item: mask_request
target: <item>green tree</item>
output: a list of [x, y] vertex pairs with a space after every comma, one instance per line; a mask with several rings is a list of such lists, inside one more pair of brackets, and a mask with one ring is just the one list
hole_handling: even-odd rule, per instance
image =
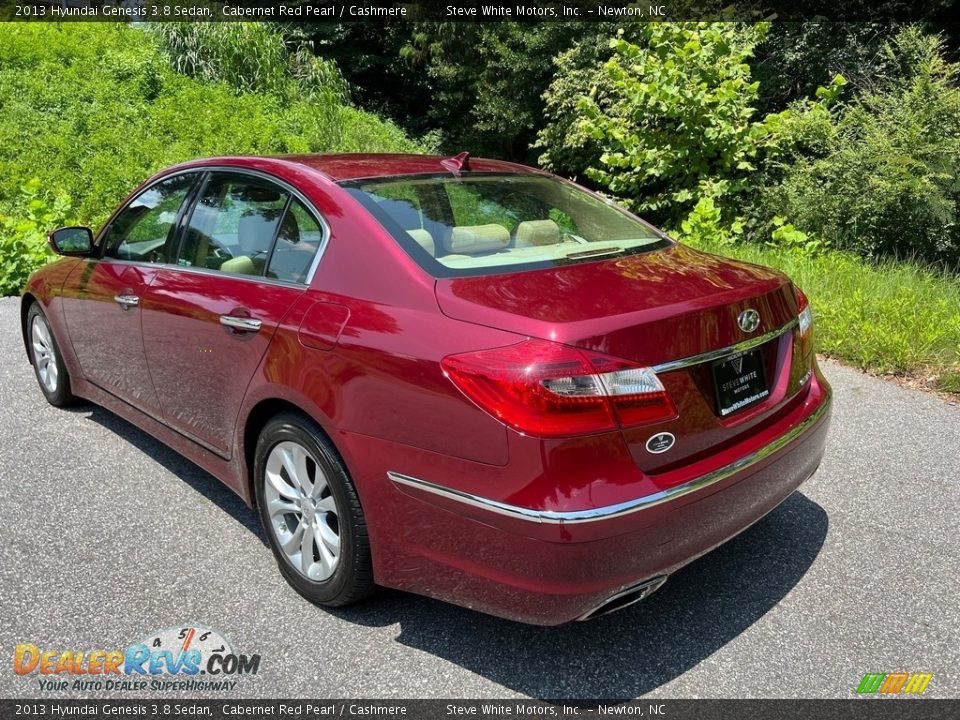
[[350, 97], [356, 105], [368, 111], [388, 117], [401, 125], [415, 136], [425, 135], [431, 128], [424, 110], [431, 104], [431, 91], [428, 78], [422, 68], [403, 60], [404, 48], [409, 45], [414, 23], [401, 21], [385, 23], [379, 20], [364, 21], [304, 23], [281, 23], [271, 24], [282, 33], [288, 44], [310, 49], [314, 54], [336, 65], [348, 85]]
[[[605, 106], [611, 103], [616, 90], [613, 82], [606, 74], [604, 67], [614, 51], [609, 38], [617, 32], [617, 25], [605, 23], [598, 25], [594, 34], [581, 38], [571, 47], [558, 54], [554, 59], [554, 72], [551, 82], [543, 94], [544, 105], [543, 116], [534, 147], [542, 152], [538, 160], [543, 167], [574, 178], [583, 179], [588, 168], [597, 163], [602, 151], [599, 143], [576, 128], [581, 118], [580, 102], [583, 97], [591, 96], [598, 105]], [[623, 30], [625, 39], [635, 40], [638, 33], [638, 25], [628, 25]]]
[[574, 125], [568, 143], [594, 143], [602, 152], [597, 162], [586, 170], [591, 178], [636, 209], [669, 227], [677, 227], [702, 198], [711, 198], [726, 219], [735, 215], [737, 195], [743, 191], [769, 133], [766, 122], [754, 120], [758, 83], [752, 80], [748, 62], [755, 47], [768, 30], [768, 24], [694, 23], [644, 23], [638, 29], [638, 42], [631, 42], [621, 32], [612, 42], [613, 55], [603, 66], [606, 93], [581, 98], [578, 105], [584, 117]]
[[536, 154], [531, 146], [542, 123], [545, 92], [553, 76], [553, 57], [571, 46], [576, 39], [598, 32], [596, 25], [584, 23], [527, 23], [499, 22], [486, 24], [450, 23], [417, 23], [403, 52], [405, 61], [425, 74], [430, 87], [430, 102], [420, 108], [429, 126], [439, 133], [442, 148], [448, 153], [463, 150], [526, 162], [535, 162]]
[[770, 171], [780, 176], [777, 182], [768, 183], [763, 194], [763, 212], [785, 217], [804, 232], [828, 239], [835, 245], [869, 257], [890, 256], [915, 257], [960, 268], [960, 228], [957, 209], [960, 202], [960, 90], [957, 86], [958, 66], [945, 60], [942, 41], [915, 26], [904, 29], [884, 47], [882, 62], [890, 70], [875, 91], [863, 95], [832, 113], [809, 119], [802, 133], [790, 132], [798, 141], [785, 145]]
[[783, 110], [796, 101], [813, 97], [818, 87], [829, 84], [836, 75], [842, 75], [848, 83], [847, 94], [858, 94], [875, 90], [879, 80], [891, 70], [884, 61], [882, 46], [898, 32], [897, 24], [872, 22], [772, 22], [768, 33], [755, 50], [755, 59], [751, 64], [753, 78], [760, 82], [757, 106], [761, 112], [774, 112]]

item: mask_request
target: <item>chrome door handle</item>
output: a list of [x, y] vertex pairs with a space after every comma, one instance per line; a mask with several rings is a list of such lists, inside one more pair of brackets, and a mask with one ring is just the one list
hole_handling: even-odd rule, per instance
[[139, 297], [134, 295], [117, 295], [112, 299], [121, 306], [121, 309], [125, 311], [133, 307], [139, 306]]
[[261, 321], [256, 319], [240, 317], [229, 315], [220, 315], [219, 320], [221, 325], [240, 331], [257, 332], [261, 327]]

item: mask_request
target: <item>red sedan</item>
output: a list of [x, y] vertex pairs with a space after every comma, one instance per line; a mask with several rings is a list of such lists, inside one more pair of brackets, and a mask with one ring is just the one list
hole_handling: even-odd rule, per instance
[[803, 294], [781, 273], [686, 248], [605, 199], [543, 171], [463, 154], [452, 158], [392, 155], [229, 157], [190, 162], [165, 170], [138, 187], [95, 236], [88, 228], [59, 228], [49, 239], [62, 258], [33, 274], [21, 300], [24, 343], [44, 396], [56, 406], [83, 397], [115, 412], [209, 471], [257, 509], [283, 576], [304, 596], [321, 605], [348, 605], [380, 585], [416, 592], [524, 622], [548, 625], [597, 616], [645, 597], [679, 568], [745, 529], [778, 505], [819, 467], [828, 427], [831, 393], [813, 354], [811, 310]]

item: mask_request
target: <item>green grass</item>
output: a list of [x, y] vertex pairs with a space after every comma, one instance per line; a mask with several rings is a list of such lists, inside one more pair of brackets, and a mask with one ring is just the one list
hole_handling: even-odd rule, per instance
[[867, 371], [883, 374], [926, 377], [936, 375], [938, 390], [960, 393], [960, 278], [932, 271], [910, 263], [870, 263], [848, 253], [830, 252], [808, 258], [789, 250], [745, 244], [718, 248], [700, 244], [701, 249], [782, 270], [808, 295], [814, 310], [814, 329], [818, 351]]
[[13, 23], [4, 28], [0, 49], [0, 295], [19, 293], [30, 271], [51, 258], [45, 239], [46, 231], [60, 224], [99, 225], [128, 192], [155, 171], [179, 161], [213, 155], [364, 151], [414, 152], [426, 150], [421, 142], [409, 138], [395, 125], [347, 104], [334, 93], [303, 93], [292, 79], [275, 92], [233, 87], [224, 82], [202, 81], [174, 71], [154, 32], [113, 23]]

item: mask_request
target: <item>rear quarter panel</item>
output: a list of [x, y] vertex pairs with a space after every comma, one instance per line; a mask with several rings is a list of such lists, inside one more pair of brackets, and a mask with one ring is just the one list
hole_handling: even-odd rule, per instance
[[[258, 403], [274, 397], [296, 404], [320, 423], [332, 438], [344, 433], [373, 437], [502, 467], [508, 460], [506, 428], [466, 399], [443, 374], [438, 361], [450, 353], [517, 342], [519, 336], [493, 328], [480, 327], [446, 317], [440, 312], [434, 293], [434, 279], [421, 270], [374, 219], [341, 188], [318, 174], [312, 178], [284, 178], [301, 188], [328, 222], [330, 235], [309, 290], [284, 319], [250, 385], [238, 425], [238, 441], [242, 450], [245, 419]], [[342, 449], [348, 468], [360, 470], [365, 460]], [[309, 317], [311, 326], [321, 328], [320, 338], [301, 331], [301, 323]]]

